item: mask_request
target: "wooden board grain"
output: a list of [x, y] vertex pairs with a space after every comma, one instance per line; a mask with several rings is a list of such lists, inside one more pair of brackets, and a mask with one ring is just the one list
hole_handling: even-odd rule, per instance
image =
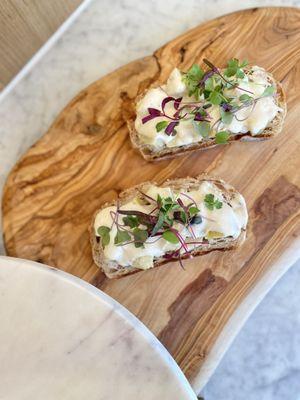
[[[299, 233], [300, 183], [300, 136], [298, 131], [300, 106], [300, 10], [289, 8], [265, 8], [244, 11], [228, 15], [202, 25], [173, 40], [150, 56], [128, 64], [84, 89], [61, 113], [45, 135], [24, 155], [11, 172], [6, 183], [3, 200], [3, 224], [6, 249], [9, 255], [43, 262], [74, 274], [97, 286], [116, 299], [136, 315], [154, 332], [175, 358], [197, 391], [203, 386], [229, 342], [256, 303], [300, 254], [299, 249], [295, 244]], [[237, 143], [154, 164], [147, 163], [131, 147], [123, 115], [129, 100], [154, 81], [164, 82], [175, 65], [184, 70], [204, 57], [221, 66], [232, 56], [247, 59], [270, 70], [283, 85], [287, 93], [288, 113], [283, 133], [274, 139], [259, 143]], [[250, 216], [247, 241], [239, 250], [225, 253], [217, 252], [185, 262], [186, 272], [174, 263], [116, 280], [107, 280], [93, 263], [88, 235], [88, 226], [94, 211], [104, 202], [112, 200], [122, 190], [146, 180], [163, 181], [168, 178], [196, 175], [204, 171], [222, 178], [237, 188], [246, 198]]]

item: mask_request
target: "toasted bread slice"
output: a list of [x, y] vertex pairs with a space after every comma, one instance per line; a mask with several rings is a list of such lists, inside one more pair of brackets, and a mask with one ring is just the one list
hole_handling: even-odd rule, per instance
[[[147, 161], [158, 161], [182, 155], [197, 150], [201, 150], [214, 147], [217, 145], [216, 141], [214, 137], [210, 137], [204, 140], [198, 142], [194, 142], [189, 144], [175, 147], [165, 147], [159, 150], [155, 149], [154, 146], [146, 144], [141, 141], [138, 133], [135, 128], [135, 122], [136, 114], [132, 112], [130, 116], [125, 117], [129, 131], [131, 140], [133, 147], [137, 149]], [[265, 140], [274, 136], [281, 132], [286, 114], [286, 99], [284, 91], [280, 82], [276, 81], [271, 73], [267, 73], [267, 81], [276, 87], [276, 94], [274, 94], [277, 106], [283, 110], [277, 113], [275, 117], [267, 126], [263, 131], [253, 136], [250, 132], [233, 134], [229, 137], [228, 142], [243, 141], [260, 141]], [[138, 95], [132, 107], [135, 111], [137, 103], [146, 95], [146, 91], [139, 95]], [[251, 67], [248, 67], [243, 71], [247, 74], [251, 74]], [[151, 88], [157, 87], [157, 85], [152, 85]]]
[[[224, 251], [236, 248], [243, 243], [245, 238], [247, 219], [247, 211], [245, 202], [242, 196], [230, 185], [219, 179], [213, 178], [204, 174], [194, 178], [189, 178], [168, 180], [159, 186], [155, 182], [147, 182], [128, 189], [122, 192], [117, 200], [111, 203], [104, 204], [94, 215], [90, 229], [90, 237], [94, 261], [97, 266], [101, 268], [108, 278], [117, 278], [122, 276], [140, 271], [145, 268], [137, 268], [132, 265], [126, 266], [119, 265], [116, 261], [109, 259], [105, 257], [103, 245], [100, 237], [96, 235], [95, 228], [95, 220], [98, 213], [105, 208], [111, 206], [116, 206], [118, 200], [118, 205], [121, 206], [136, 198], [141, 192], [145, 192], [150, 187], [154, 185], [164, 188], [170, 188], [174, 190], [184, 190], [188, 191], [197, 190], [203, 182], [210, 182], [216, 186], [221, 192], [224, 200], [228, 205], [232, 206], [232, 202], [238, 200], [240, 203], [245, 216], [245, 222], [240, 231], [239, 236], [235, 238], [231, 237], [216, 238], [208, 241], [204, 244], [199, 245], [192, 250], [190, 256], [199, 256], [215, 250], [219, 250]], [[167, 259], [163, 256], [154, 258], [153, 263], [153, 267], [157, 267], [163, 264], [174, 260]], [[182, 255], [182, 258], [186, 258], [186, 255]]]

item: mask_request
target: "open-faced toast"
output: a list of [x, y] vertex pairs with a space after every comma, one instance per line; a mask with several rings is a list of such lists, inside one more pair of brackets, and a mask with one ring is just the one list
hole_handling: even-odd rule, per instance
[[[181, 138], [177, 146], [173, 142], [181, 133], [173, 133], [180, 128], [184, 119], [179, 120], [179, 125], [174, 128], [173, 132], [164, 135], [162, 130], [155, 132], [155, 126], [160, 128], [161, 126], [152, 124], [158, 122], [163, 124], [165, 117], [157, 113], [163, 109], [161, 105], [155, 102], [154, 98], [150, 98], [148, 110], [145, 105], [141, 105], [150, 91], [160, 90], [165, 93], [165, 98], [174, 97], [173, 108], [171, 114], [171, 118], [178, 112], [178, 108], [182, 108], [182, 112], [188, 115], [185, 119], [190, 117], [189, 110], [182, 107], [183, 102], [181, 97], [186, 101], [189, 97], [179, 81], [178, 83], [179, 91], [174, 93], [174, 75], [179, 76], [179, 72], [176, 68], [170, 76], [173, 86], [171, 91], [168, 91], [168, 84], [161, 86], [153, 85], [143, 93], [138, 95], [133, 106], [135, 110], [135, 114], [127, 118], [127, 122], [133, 147], [139, 150], [144, 158], [149, 161], [161, 160], [177, 156], [196, 150], [206, 149], [215, 146], [219, 143], [226, 143], [236, 141], [260, 141], [275, 136], [281, 131], [286, 113], [286, 102], [284, 92], [281, 84], [275, 79], [271, 73], [266, 72], [263, 68], [247, 66], [239, 69], [244, 76], [243, 80], [236, 78], [236, 85], [243, 84], [245, 80], [258, 80], [257, 85], [264, 85], [260, 82], [265, 82], [265, 87], [273, 88], [273, 93], [269, 93], [267, 100], [265, 94], [258, 99], [258, 95], [253, 97], [255, 104], [251, 104], [251, 93], [246, 89], [241, 89], [237, 86], [234, 87], [234, 91], [237, 95], [237, 105], [232, 106], [235, 101], [228, 102], [229, 95], [227, 101], [220, 99], [221, 103], [213, 106], [215, 110], [220, 109], [223, 114], [222, 118], [228, 117], [230, 113], [233, 113], [233, 118], [237, 126], [238, 114], [248, 112], [245, 108], [248, 99], [249, 116], [248, 120], [253, 119], [258, 115], [270, 113], [270, 99], [273, 98], [275, 110], [271, 109], [272, 117], [259, 131], [254, 134], [251, 130], [247, 130], [247, 126], [244, 122], [242, 128], [243, 132], [238, 132], [235, 125], [235, 132], [230, 132], [230, 127], [232, 123], [226, 125], [221, 120], [221, 125], [216, 126], [216, 120], [212, 118], [210, 124], [211, 129], [209, 133], [206, 131], [205, 137], [200, 134], [193, 134], [192, 139], [188, 137], [194, 126], [190, 125], [189, 129], [185, 129], [187, 140], [186, 144]], [[202, 118], [208, 122], [201, 121], [201, 117], [196, 121], [196, 117], [192, 124], [208, 124], [210, 120], [209, 111], [211, 110], [207, 108], [207, 118]], [[146, 121], [149, 110], [153, 113], [154, 120]], [[152, 123], [150, 135], [144, 129]], [[211, 101], [209, 97], [205, 100], [202, 93], [202, 98], [206, 105]], [[174, 118], [164, 121], [167, 123], [174, 123]], [[160, 137], [156, 144], [153, 136]], [[195, 97], [192, 95], [191, 105], [195, 101]], [[222, 138], [219, 140], [218, 135], [221, 131]], [[194, 115], [197, 115], [197, 110], [193, 109]], [[183, 78], [188, 74], [180, 73]], [[169, 139], [174, 134], [174, 138], [170, 142]], [[211, 77], [209, 77], [204, 84], [205, 86]], [[224, 131], [228, 132], [227, 133], [224, 140]], [[227, 86], [227, 93], [229, 84], [224, 81]], [[243, 103], [238, 99], [244, 98]], [[264, 80], [260, 79], [264, 73]], [[242, 106], [243, 110], [237, 109]], [[263, 104], [268, 100], [268, 104]], [[167, 103], [167, 107], [172, 103]], [[156, 116], [153, 110], [156, 110]], [[259, 75], [259, 79], [255, 78]], [[179, 99], [179, 103], [175, 102]]]
[[[202, 175], [196, 178], [189, 178], [168, 180], [159, 186], [151, 182], [147, 182], [123, 191], [115, 202], [105, 204], [95, 213], [90, 229], [90, 235], [94, 261], [105, 273], [110, 279], [153, 267], [157, 267], [171, 260], [180, 260], [184, 258], [201, 255], [214, 250], [228, 250], [238, 247], [244, 240], [247, 221], [247, 211], [244, 199], [233, 187], [221, 180]], [[169, 207], [171, 214], [167, 214], [175, 220], [166, 219], [167, 223], [157, 230], [157, 222], [164, 207]], [[143, 231], [136, 226], [143, 226], [144, 235], [138, 235], [138, 239], [142, 237], [142, 242], [133, 243], [131, 235], [132, 230], [139, 229], [139, 234]], [[161, 244], [161, 248], [156, 244], [152, 244], [152, 239]], [[118, 227], [112, 228], [116, 223], [116, 218], [119, 218]], [[138, 224], [134, 222], [137, 216], [141, 219]], [[147, 212], [146, 218], [139, 216]], [[153, 213], [148, 210], [157, 208]], [[176, 241], [177, 232], [180, 240]], [[119, 228], [122, 233], [118, 236]], [[182, 237], [185, 243], [181, 243]]]

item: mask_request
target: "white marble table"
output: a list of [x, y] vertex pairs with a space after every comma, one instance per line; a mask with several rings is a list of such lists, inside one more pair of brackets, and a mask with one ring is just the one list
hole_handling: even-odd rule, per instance
[[178, 366], [158, 340], [131, 314], [111, 298], [92, 286], [66, 273], [33, 262], [5, 257], [0, 258], [0, 400], [83, 400], [131, 400], [135, 399], [152, 400], [196, 400], [196, 396]]
[[[83, 87], [107, 73], [132, 60], [149, 54], [168, 40], [173, 38], [188, 29], [214, 17], [243, 8], [262, 6], [300, 6], [300, 0], [210, 0], [147, 0], [94, 0], [89, 3], [73, 24], [46, 53], [31, 65], [28, 72], [22, 76], [0, 96], [0, 192], [7, 174], [17, 159], [28, 147], [43, 134], [63, 106]], [[300, 268], [298, 263], [271, 292], [255, 312], [236, 340], [204, 391], [206, 400], [237, 400], [243, 398], [250, 400], [272, 400], [277, 398], [279, 393], [289, 400], [300, 400], [300, 350], [299, 341], [300, 321], [299, 300]]]

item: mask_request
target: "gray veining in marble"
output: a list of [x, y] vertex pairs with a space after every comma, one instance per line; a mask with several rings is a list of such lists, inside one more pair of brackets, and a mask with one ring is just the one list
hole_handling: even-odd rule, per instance
[[[63, 106], [82, 88], [103, 75], [132, 60], [149, 54], [169, 40], [204, 21], [243, 8], [262, 6], [300, 6], [300, 0], [210, 0], [146, 0], [94, 0], [40, 61], [34, 67], [0, 103], [0, 158], [1, 162], [0, 179], [0, 192], [10, 169], [23, 152], [43, 134]], [[300, 366], [299, 353], [299, 319], [300, 319], [298, 290], [300, 279], [299, 262], [280, 282], [271, 292], [251, 318], [234, 343], [205, 390], [206, 400], [233, 400], [243, 398], [267, 400], [285, 397], [289, 400], [300, 400], [300, 394], [298, 370]]]
[[160, 343], [141, 322], [115, 301], [91, 285], [66, 273], [30, 261], [5, 257], [0, 257], [0, 318], [1, 322], [0, 337], [0, 400], [7, 400], [108, 400], [112, 399], [129, 400], [137, 399], [150, 400], [196, 400], [195, 394], [177, 365]]

